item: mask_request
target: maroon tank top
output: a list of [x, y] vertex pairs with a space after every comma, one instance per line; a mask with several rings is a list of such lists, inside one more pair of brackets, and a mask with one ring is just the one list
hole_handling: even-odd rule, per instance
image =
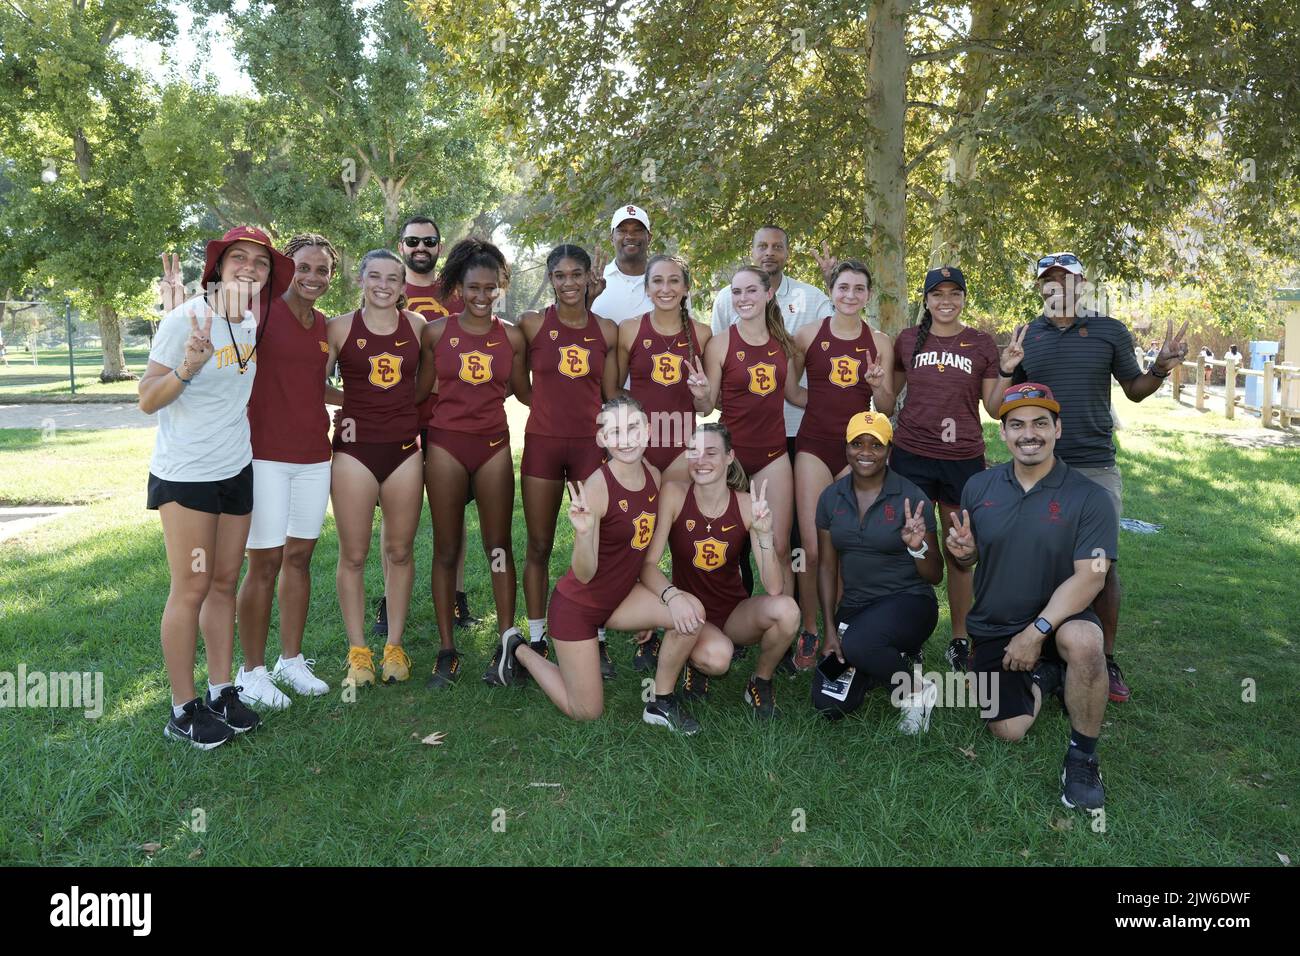
[[643, 463], [644, 487], [637, 491], [626, 489], [618, 483], [607, 463], [600, 466], [608, 489], [608, 504], [605, 515], [600, 521], [596, 574], [588, 584], [581, 583], [570, 568], [557, 584], [557, 590], [567, 598], [585, 606], [612, 612], [627, 596], [636, 582], [645, 558], [645, 552], [653, 536], [657, 513], [659, 490], [648, 467]]
[[259, 373], [255, 378], [248, 408], [254, 459], [301, 464], [330, 461], [329, 416], [324, 404], [326, 367], [329, 350], [324, 315], [313, 308], [313, 325], [305, 330], [284, 300], [278, 298], [272, 303], [264, 332], [257, 349]]
[[778, 342], [770, 337], [767, 343], [757, 346], [750, 345], [741, 337], [739, 325], [732, 325], [729, 331], [728, 349], [724, 358], [720, 393], [721, 419], [730, 432], [734, 444], [747, 448], [785, 447], [786, 441], [784, 417], [784, 388], [788, 370], [786, 353]]
[[399, 316], [396, 330], [389, 334], [377, 334], [367, 327], [359, 308], [353, 316], [347, 339], [338, 353], [338, 364], [344, 384], [344, 404], [336, 419], [336, 426], [346, 430], [350, 421], [354, 430], [350, 440], [360, 443], [377, 443], [409, 440], [417, 436], [420, 426], [415, 397], [420, 350], [419, 337], [405, 318]]
[[438, 428], [473, 434], [496, 434], [508, 428], [504, 402], [511, 375], [514, 351], [501, 320], [495, 315], [487, 332], [480, 334], [468, 332], [461, 326], [459, 314], [450, 317], [434, 350], [438, 384], [438, 396], [431, 423]]
[[748, 535], [744, 525], [736, 492], [729, 489], [729, 500], [724, 514], [716, 518], [705, 517], [696, 501], [695, 486], [691, 485], [685, 497], [682, 509], [669, 531], [669, 545], [672, 558], [672, 584], [700, 599], [709, 617], [717, 617], [726, 614], [747, 596], [741, 577], [739, 558]]
[[855, 414], [871, 409], [872, 391], [865, 377], [868, 364], [878, 361], [878, 354], [870, 326], [862, 322], [857, 338], [850, 340], [839, 339], [830, 330], [832, 318], [824, 319], [806, 354], [805, 369], [807, 376], [808, 403], [799, 431], [801, 436], [825, 440], [842, 440], [849, 420]]
[[608, 347], [599, 323], [589, 310], [584, 328], [572, 328], [559, 320], [556, 307], [552, 305], [545, 310], [541, 326], [528, 347], [528, 362], [531, 373], [532, 397], [526, 433], [553, 437], [574, 438], [594, 437], [597, 430], [596, 418], [602, 402], [601, 388]]

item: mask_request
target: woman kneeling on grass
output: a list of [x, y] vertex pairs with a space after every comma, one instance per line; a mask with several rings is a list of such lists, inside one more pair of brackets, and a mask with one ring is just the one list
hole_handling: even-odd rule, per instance
[[[595, 720], [602, 715], [604, 702], [597, 628], [608, 622], [608, 627], [623, 630], [673, 626], [672, 615], [659, 597], [638, 582], [646, 551], [654, 536], [660, 491], [660, 473], [643, 460], [649, 437], [649, 420], [641, 404], [624, 394], [602, 404], [597, 439], [609, 458], [584, 482], [568, 482], [570, 498], [569, 518], [574, 528], [571, 568], [554, 587], [547, 610], [547, 634], [554, 642], [556, 663], [547, 660], [529, 647], [518, 631], [503, 634], [499, 675], [501, 684], [516, 684], [526, 671], [561, 711], [577, 721]], [[691, 734], [699, 728], [689, 716], [676, 714], [674, 701], [669, 703], [669, 725]]]
[[[666, 482], [660, 504], [660, 519], [639, 580], [654, 593], [663, 594], [674, 622], [659, 653], [655, 687], [656, 701], [647, 706], [644, 717], [646, 723], [664, 724], [655, 703], [670, 698], [683, 662], [686, 670], [683, 698], [702, 699], [707, 692], [709, 676], [720, 676], [729, 669], [735, 648], [760, 645], [759, 660], [745, 690], [744, 700], [756, 715], [767, 718], [777, 715], [771, 681], [776, 667], [795, 639], [801, 610], [794, 598], [782, 594], [782, 572], [773, 543], [773, 517], [765, 496], [766, 482], [758, 482], [751, 494], [745, 492], [750, 483], [735, 458], [728, 430], [720, 422], [699, 425], [686, 452], [690, 483]], [[757, 559], [765, 594], [747, 596], [739, 569], [746, 541]], [[657, 567], [666, 547], [672, 552], [672, 581]]]
[[[293, 277], [293, 261], [273, 249], [269, 239], [258, 230], [241, 227], [208, 244], [201, 284], [205, 294], [169, 312], [158, 326], [146, 371], [139, 384], [139, 406], [145, 414], [160, 413], [148, 485], [148, 508], [159, 510], [172, 582], [162, 621], [162, 648], [172, 692], [172, 713], [163, 733], [207, 750], [259, 725], [258, 716], [241, 702], [231, 678], [235, 624], [235, 592], [249, 530], [253, 499], [252, 451], [247, 409], [256, 370], [255, 351], [266, 324], [271, 302], [284, 293]], [[207, 698], [198, 697], [194, 680], [197, 634], [201, 628], [207, 652], [209, 681]]]

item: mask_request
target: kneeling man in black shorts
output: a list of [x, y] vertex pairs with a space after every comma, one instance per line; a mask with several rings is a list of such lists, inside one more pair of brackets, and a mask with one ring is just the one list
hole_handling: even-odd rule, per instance
[[1071, 736], [1061, 775], [1063, 804], [1090, 810], [1102, 808], [1105, 797], [1095, 749], [1109, 692], [1100, 621], [1090, 607], [1103, 586], [1118, 544], [1118, 516], [1106, 490], [1054, 456], [1054, 448], [1061, 434], [1060, 407], [1046, 386], [1025, 382], [1006, 390], [1000, 409], [1001, 434], [1014, 460], [979, 473], [967, 482], [962, 495], [960, 520], [948, 532], [947, 547], [965, 567], [978, 563], [974, 578], [974, 603], [967, 622], [973, 645], [971, 672], [992, 701], [985, 715], [990, 731], [1002, 740], [1017, 741], [1029, 731], [1047, 694], [1061, 694], [1071, 722]]

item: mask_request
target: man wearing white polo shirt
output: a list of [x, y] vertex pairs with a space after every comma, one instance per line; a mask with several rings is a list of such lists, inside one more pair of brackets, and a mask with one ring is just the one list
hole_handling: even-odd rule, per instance
[[[783, 273], [790, 253], [787, 232], [779, 226], [766, 223], [755, 232], [750, 252], [750, 261], [764, 270], [770, 277], [787, 331], [792, 335], [801, 327], [817, 322], [832, 315], [833, 309], [830, 299], [823, 291], [811, 285], [789, 277]], [[715, 335], [726, 332], [738, 319], [731, 302], [730, 285], [719, 291], [714, 300], [711, 325]], [[804, 410], [786, 401], [784, 411], [788, 450], [793, 459], [793, 441], [801, 423]], [[800, 383], [806, 385], [806, 375]]]
[[650, 221], [645, 211], [636, 205], [628, 204], [617, 208], [611, 219], [611, 240], [616, 257], [604, 268], [603, 277], [593, 285], [598, 294], [589, 307], [594, 313], [617, 323], [652, 311], [653, 307], [645, 288], [645, 277], [648, 249], [651, 240]]

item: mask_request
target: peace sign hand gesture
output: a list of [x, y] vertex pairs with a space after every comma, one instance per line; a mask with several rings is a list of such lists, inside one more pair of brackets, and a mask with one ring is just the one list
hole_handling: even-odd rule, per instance
[[201, 369], [212, 355], [214, 350], [210, 335], [213, 316], [212, 312], [204, 303], [200, 305], [205, 315], [205, 322], [200, 326], [196, 316], [198, 308], [189, 310], [189, 317], [191, 332], [185, 346], [184, 367], [188, 370], [190, 378]]
[[839, 262], [838, 257], [834, 256], [827, 241], [823, 241], [821, 245], [821, 250], [820, 255], [814, 252], [814, 257], [827, 285], [829, 286], [831, 274]]
[[1002, 351], [1000, 361], [1000, 371], [1012, 371], [1020, 365], [1024, 357], [1024, 349], [1023, 344], [1028, 325], [1019, 325], [1013, 333], [1011, 340], [1007, 347]]
[[604, 275], [604, 271], [608, 263], [608, 256], [603, 250], [597, 249], [588, 276], [588, 288], [587, 295], [589, 304], [605, 290], [607, 284]]
[[571, 500], [569, 511], [569, 517], [576, 535], [590, 535], [595, 526], [595, 515], [589, 510], [582, 481], [566, 482]]
[[904, 544], [912, 551], [919, 550], [924, 541], [926, 528], [924, 517], [926, 504], [925, 499], [921, 499], [914, 512], [911, 508], [909, 498], [905, 498], [905, 520], [902, 526], [901, 535]]
[[885, 370], [883, 366], [874, 362], [869, 362], [864, 375], [866, 381], [871, 389], [876, 389], [882, 386], [885, 381]]
[[773, 532], [773, 514], [766, 499], [767, 479], [755, 484], [751, 489], [752, 530], [762, 537], [770, 537]]
[[1167, 375], [1186, 358], [1188, 351], [1188, 346], [1184, 339], [1188, 326], [1188, 321], [1184, 322], [1175, 336], [1171, 319], [1167, 324], [1167, 331], [1154, 364], [1159, 371]]
[[709, 396], [709, 379], [703, 367], [701, 358], [697, 355], [692, 362], [688, 364], [689, 371], [687, 379], [687, 385], [693, 399], [706, 400]]
[[963, 508], [960, 518], [954, 514], [952, 518], [952, 523], [947, 534], [947, 546], [950, 553], [959, 560], [968, 561], [977, 553], [968, 511]]
[[185, 298], [185, 292], [179, 254], [173, 254], [161, 253], [163, 269], [158, 285], [163, 314], [167, 314], [182, 304]]

